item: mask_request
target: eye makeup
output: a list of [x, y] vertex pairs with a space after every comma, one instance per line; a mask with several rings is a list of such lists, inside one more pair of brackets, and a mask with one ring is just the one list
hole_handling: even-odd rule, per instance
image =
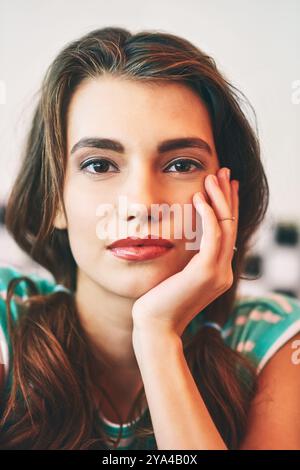
[[[200, 170], [204, 170], [207, 168], [200, 161], [189, 158], [182, 157], [178, 157], [167, 164], [163, 171], [163, 172], [168, 173], [190, 174]], [[112, 172], [118, 172], [117, 164], [112, 160], [108, 158], [104, 157], [100, 157], [96, 158], [88, 158], [79, 164], [79, 171], [86, 172], [90, 174], [103, 174], [108, 173], [109, 167], [113, 168]], [[192, 171], [187, 170], [183, 168], [183, 171], [180, 171], [180, 165], [188, 165], [189, 168], [194, 167]], [[94, 168], [97, 167], [101, 171], [92, 171], [86, 169], [88, 168]], [[173, 166], [175, 169], [174, 171], [170, 170]]]

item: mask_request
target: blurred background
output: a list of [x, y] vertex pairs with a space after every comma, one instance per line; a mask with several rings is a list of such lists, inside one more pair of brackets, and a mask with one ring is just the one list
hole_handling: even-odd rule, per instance
[[270, 186], [270, 204], [265, 220], [253, 238], [252, 248], [247, 261], [245, 273], [252, 280], [241, 280], [239, 289], [241, 294], [259, 294], [266, 291], [282, 292], [300, 298], [300, 211], [299, 207], [300, 147], [300, 31], [299, 25], [300, 11], [300, 0], [256, 0], [249, 2], [237, 0], [184, 0], [153, 0], [148, 3], [135, 0], [120, 1], [78, 0], [51, 1], [41, 0], [0, 0], [0, 251], [0, 265], [11, 265], [27, 273], [38, 273], [50, 278], [51, 274], [35, 263], [21, 251], [7, 232], [3, 224], [6, 202], [20, 163], [21, 154], [41, 81], [49, 64], [63, 47], [69, 42], [93, 29], [109, 25], [124, 27], [134, 32], [144, 29], [171, 32], [187, 38], [214, 58], [218, 67], [225, 76], [246, 95], [256, 112], [263, 162]]

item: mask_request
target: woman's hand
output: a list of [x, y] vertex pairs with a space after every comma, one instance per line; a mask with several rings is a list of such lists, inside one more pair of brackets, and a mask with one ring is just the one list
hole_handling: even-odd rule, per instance
[[[202, 217], [203, 233], [199, 251], [189, 262], [183, 270], [166, 279], [138, 299], [134, 304], [132, 312], [135, 331], [148, 329], [153, 327], [159, 331], [164, 331], [181, 336], [187, 326], [197, 314], [218, 297], [231, 287], [233, 281], [232, 260], [234, 253], [233, 248], [236, 241], [238, 222], [238, 180], [230, 181], [226, 176], [227, 169], [224, 167], [218, 171], [217, 178], [219, 185], [214, 182], [214, 176], [210, 174], [205, 179], [205, 188], [211, 200], [211, 206], [202, 193], [195, 193], [193, 197], [193, 203]], [[235, 220], [218, 221], [217, 220], [234, 216]]]

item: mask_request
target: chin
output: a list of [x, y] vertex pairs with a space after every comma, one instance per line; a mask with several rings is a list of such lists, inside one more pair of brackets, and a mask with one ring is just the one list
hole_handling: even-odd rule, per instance
[[105, 276], [105, 280], [102, 276], [97, 277], [97, 281], [104, 289], [122, 297], [124, 297], [135, 300], [145, 294], [161, 282], [172, 275], [174, 273], [163, 273], [160, 271], [153, 272], [153, 271], [145, 269], [139, 273], [133, 271], [127, 273], [115, 271], [111, 273], [111, 276]]

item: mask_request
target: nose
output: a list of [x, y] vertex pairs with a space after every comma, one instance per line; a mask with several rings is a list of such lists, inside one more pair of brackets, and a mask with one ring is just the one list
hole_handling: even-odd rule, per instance
[[128, 213], [122, 212], [121, 217], [128, 222], [137, 218], [142, 223], [146, 223], [147, 221], [158, 222], [161, 218], [160, 212], [156, 215], [154, 215], [154, 211], [150, 209], [153, 204], [162, 204], [162, 189], [156, 181], [155, 178], [154, 170], [150, 168], [150, 164], [145, 163], [140, 165], [128, 175], [124, 184], [120, 189], [119, 196], [121, 196], [126, 204]]

